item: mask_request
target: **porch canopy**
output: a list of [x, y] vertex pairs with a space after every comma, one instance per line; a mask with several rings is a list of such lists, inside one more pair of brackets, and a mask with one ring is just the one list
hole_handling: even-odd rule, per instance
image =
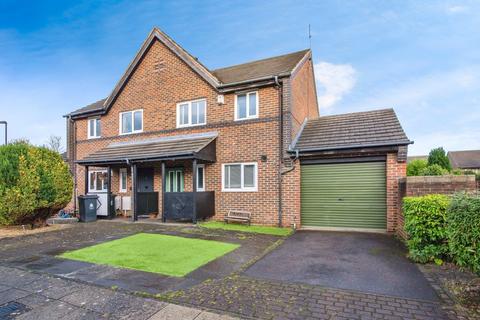
[[215, 140], [217, 136], [216, 132], [171, 136], [137, 141], [133, 141], [112, 143], [106, 147], [86, 156], [82, 159], [77, 161], [78, 164], [86, 166], [105, 166], [138, 163], [170, 160], [191, 159], [195, 159], [207, 162], [216, 162], [216, 155]]
[[[143, 197], [157, 192], [138, 192], [138, 181], [137, 166], [147, 163], [160, 162], [162, 169], [162, 211], [162, 219], [166, 222], [167, 214], [174, 215], [173, 209], [166, 208], [166, 204], [171, 203], [171, 207], [175, 208], [179, 206], [166, 198], [166, 161], [170, 161], [192, 159], [192, 192], [169, 193], [169, 197], [184, 197], [180, 201], [188, 200], [189, 204], [188, 211], [183, 210], [185, 214], [195, 222], [199, 214], [210, 213], [214, 211], [214, 197], [213, 192], [197, 192], [197, 162], [216, 162], [216, 132], [170, 136], [136, 141], [120, 142], [113, 143], [77, 161], [80, 165], [85, 166], [85, 182], [89, 180], [89, 166], [107, 167], [107, 194], [111, 195], [111, 166], [130, 166], [132, 174], [132, 197], [133, 219], [137, 221]], [[85, 195], [89, 192], [88, 183], [85, 183]], [[109, 217], [114, 217], [114, 210], [110, 210]]]

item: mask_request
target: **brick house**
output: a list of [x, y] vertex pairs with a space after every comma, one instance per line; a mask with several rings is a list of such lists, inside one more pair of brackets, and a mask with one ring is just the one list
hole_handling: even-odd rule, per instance
[[[159, 29], [154, 28], [145, 41], [109, 97], [67, 114], [67, 154], [75, 177], [75, 196], [91, 193], [98, 194], [103, 205], [98, 213], [112, 218], [118, 212], [129, 214], [135, 220], [147, 214], [158, 213], [158, 218], [166, 220], [213, 218], [220, 221], [230, 209], [251, 211], [253, 224], [334, 228], [376, 229], [395, 231], [398, 212], [398, 179], [405, 176], [407, 147], [409, 143], [392, 109], [335, 116], [319, 117], [311, 51], [306, 50], [211, 71]], [[359, 216], [351, 213], [352, 207]], [[335, 172], [333, 179], [329, 172]]]

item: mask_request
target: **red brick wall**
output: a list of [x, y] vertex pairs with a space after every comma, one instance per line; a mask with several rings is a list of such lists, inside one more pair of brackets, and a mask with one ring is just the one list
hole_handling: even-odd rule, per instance
[[317, 101], [315, 82], [313, 75], [313, 64], [311, 59], [308, 59], [291, 79], [291, 114], [292, 122], [291, 139], [293, 139], [297, 134], [305, 118], [313, 119], [319, 117], [319, 111]]
[[476, 184], [474, 175], [469, 175], [467, 176], [410, 176], [406, 178], [406, 196], [420, 196], [428, 194], [446, 194], [448, 195], [463, 191], [468, 192], [476, 192]]
[[[157, 41], [151, 47], [107, 114], [101, 118], [102, 135], [100, 139], [87, 139], [87, 119], [75, 120], [77, 145], [75, 158], [80, 159], [114, 142], [146, 139], [152, 137], [215, 131], [218, 133], [217, 144], [217, 163], [206, 165], [206, 190], [216, 192], [216, 219], [222, 219], [224, 214], [230, 209], [251, 210], [253, 217], [253, 223], [273, 225], [278, 223], [278, 183], [279, 153], [278, 144], [279, 108], [278, 89], [272, 87], [258, 88], [259, 100], [259, 119], [243, 121], [234, 121], [234, 94], [225, 94], [225, 105], [216, 104], [217, 92], [182, 61], [161, 43]], [[233, 162], [258, 162], [258, 192], [221, 192], [221, 164]], [[207, 126], [202, 126], [176, 130], [176, 103], [199, 98], [207, 98]], [[144, 109], [144, 133], [118, 136], [119, 126], [119, 112], [137, 109]], [[78, 194], [84, 194], [84, 168], [76, 165]], [[191, 162], [186, 162], [185, 167], [185, 190], [191, 190]], [[112, 178], [112, 191], [118, 194], [118, 168], [114, 168]], [[155, 189], [159, 191], [161, 183], [160, 170], [157, 163], [155, 174]], [[165, 68], [160, 72], [156, 71], [155, 66], [161, 60]], [[267, 162], [259, 161], [262, 155], [267, 155]]]
[[397, 231], [397, 227], [402, 220], [403, 219], [398, 217], [401, 213], [401, 204], [399, 196], [399, 184], [400, 180], [406, 176], [406, 162], [398, 162], [398, 153], [387, 153], [386, 166], [386, 173], [387, 210], [387, 232], [393, 232]]

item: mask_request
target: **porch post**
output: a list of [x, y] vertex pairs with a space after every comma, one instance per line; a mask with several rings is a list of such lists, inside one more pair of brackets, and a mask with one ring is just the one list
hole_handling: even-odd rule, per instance
[[84, 190], [85, 191], [84, 195], [88, 194], [89, 184], [89, 166], [85, 166], [85, 173]]
[[111, 189], [111, 168], [109, 165], [107, 168], [107, 203], [108, 207], [107, 208], [107, 212], [108, 218], [113, 218], [110, 216], [114, 213], [112, 212], [111, 211], [112, 205], [111, 200], [112, 202]]
[[132, 206], [133, 212], [132, 217], [133, 221], [137, 221], [138, 220], [137, 213], [137, 166], [136, 164], [132, 164], [131, 168], [132, 174]]
[[192, 173], [192, 185], [193, 183], [192, 189], [193, 197], [192, 195], [193, 202], [192, 206], [193, 212], [193, 223], [196, 224], [197, 222], [197, 214], [196, 203], [197, 183], [197, 159], [193, 159], [193, 163], [192, 168], [193, 172]]
[[161, 164], [161, 171], [162, 181], [161, 188], [162, 206], [162, 221], [165, 222], [166, 222], [165, 206], [165, 200], [166, 182], [166, 176], [165, 161], [162, 161]]

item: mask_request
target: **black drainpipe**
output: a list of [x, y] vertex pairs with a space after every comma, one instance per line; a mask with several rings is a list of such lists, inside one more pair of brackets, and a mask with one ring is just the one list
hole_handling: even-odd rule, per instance
[[278, 208], [278, 226], [282, 228], [282, 213], [283, 209], [282, 198], [282, 175], [283, 153], [283, 87], [278, 80], [278, 76], [275, 76], [275, 83], [278, 91], [279, 101], [280, 120], [279, 125], [279, 156], [278, 177], [279, 181], [278, 187], [279, 193], [278, 197], [279, 201]]

